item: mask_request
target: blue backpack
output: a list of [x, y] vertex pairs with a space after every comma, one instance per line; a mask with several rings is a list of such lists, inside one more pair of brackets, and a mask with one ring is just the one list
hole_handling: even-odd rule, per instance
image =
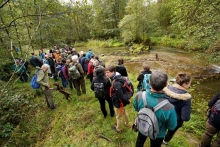
[[40, 86], [40, 85], [37, 81], [37, 73], [40, 71], [38, 70], [34, 75], [31, 80], [30, 86], [34, 89], [38, 89]]
[[144, 78], [142, 82], [142, 90], [150, 89], [151, 87], [149, 81], [150, 83], [150, 78], [151, 74], [146, 74], [145, 73]]

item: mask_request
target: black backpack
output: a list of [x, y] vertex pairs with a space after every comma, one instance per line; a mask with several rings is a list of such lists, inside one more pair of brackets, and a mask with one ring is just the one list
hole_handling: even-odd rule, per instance
[[210, 112], [209, 119], [211, 122], [212, 123], [219, 128], [220, 128], [220, 100], [216, 100], [218, 101], [210, 108]]
[[105, 90], [104, 83], [94, 83], [94, 89], [95, 97], [98, 98], [105, 98]]

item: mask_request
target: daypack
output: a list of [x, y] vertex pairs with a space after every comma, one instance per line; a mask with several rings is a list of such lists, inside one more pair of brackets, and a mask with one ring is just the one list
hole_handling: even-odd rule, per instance
[[40, 85], [37, 81], [37, 73], [40, 71], [38, 70], [34, 75], [31, 80], [30, 85], [33, 89], [37, 89], [41, 86]]
[[56, 68], [57, 74], [60, 78], [63, 74], [62, 68], [63, 66], [62, 65], [58, 65]]
[[210, 114], [209, 119], [213, 124], [219, 128], [220, 128], [220, 100], [217, 100], [217, 101], [212, 107], [210, 110]]
[[77, 63], [73, 63], [75, 64], [70, 64], [70, 66], [68, 70], [68, 75], [69, 73], [70, 78], [75, 79], [81, 78], [79, 77], [81, 76], [76, 66]]
[[151, 74], [146, 74], [145, 73], [144, 78], [142, 82], [142, 90], [145, 91], [146, 89], [150, 89], [151, 87], [149, 81], [150, 83], [150, 78]]
[[137, 117], [135, 120], [136, 127], [139, 132], [145, 136], [151, 138], [153, 140], [155, 140], [159, 132], [158, 121], [156, 116], [155, 113], [158, 110], [168, 103], [170, 102], [166, 99], [162, 101], [154, 107], [153, 108], [147, 105], [146, 96], [146, 91], [143, 91], [142, 93], [142, 97], [144, 104], [145, 107], [139, 110]]
[[105, 92], [104, 83], [94, 83], [94, 89], [95, 97], [98, 98], [105, 98]]

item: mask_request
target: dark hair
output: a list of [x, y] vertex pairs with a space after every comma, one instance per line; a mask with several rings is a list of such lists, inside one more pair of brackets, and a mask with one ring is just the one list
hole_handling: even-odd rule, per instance
[[124, 64], [124, 60], [120, 57], [118, 60], [118, 65], [120, 65]]
[[97, 80], [99, 81], [103, 81], [105, 76], [105, 73], [103, 68], [97, 68], [95, 71]]
[[176, 78], [176, 83], [180, 85], [181, 87], [184, 83], [187, 84], [191, 81], [191, 77], [185, 73], [184, 72], [180, 72], [180, 74], [179, 72]]
[[94, 56], [95, 59], [99, 60], [99, 57], [98, 56]]
[[116, 67], [114, 65], [110, 65], [106, 67], [105, 70], [105, 71], [116, 72]]
[[143, 68], [145, 71], [149, 71], [150, 69], [150, 67], [146, 64], [144, 62], [143, 67]]
[[159, 91], [163, 90], [163, 89], [167, 84], [168, 77], [167, 74], [160, 70], [156, 70], [158, 71], [155, 71], [151, 74], [150, 79], [150, 84], [151, 86], [154, 90]]

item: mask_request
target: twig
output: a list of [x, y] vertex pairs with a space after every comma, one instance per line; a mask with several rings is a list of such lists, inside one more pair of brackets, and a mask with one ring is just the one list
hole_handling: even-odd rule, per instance
[[92, 124], [95, 128], [96, 132], [98, 133], [98, 137], [103, 138], [110, 142], [112, 142], [112, 140], [105, 136], [99, 133], [98, 130], [94, 124], [94, 121], [92, 120], [90, 120]]

